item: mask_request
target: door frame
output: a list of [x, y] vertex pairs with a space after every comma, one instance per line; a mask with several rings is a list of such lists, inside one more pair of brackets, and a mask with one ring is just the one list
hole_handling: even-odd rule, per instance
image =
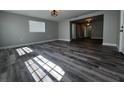
[[[69, 21], [70, 27], [69, 26], [70, 30], [70, 41], [72, 41], [72, 25], [73, 21], [84, 19], [88, 17], [90, 17], [102, 15], [103, 17], [103, 31], [102, 38], [104, 41], [104, 13], [103, 12], [99, 14], [94, 14], [90, 16], [88, 15], [87, 15], [84, 17], [76, 19]], [[103, 43], [103, 42], [102, 41], [102, 43]]]
[[123, 53], [124, 54], [123, 50], [122, 52], [123, 39], [123, 35], [124, 31], [123, 33], [124, 29], [124, 21], [123, 23], [124, 19], [124, 10], [121, 10], [120, 13], [120, 30], [119, 43], [119, 52]]

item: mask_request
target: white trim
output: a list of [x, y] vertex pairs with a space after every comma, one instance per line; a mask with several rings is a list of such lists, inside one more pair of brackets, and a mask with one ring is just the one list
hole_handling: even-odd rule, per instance
[[68, 39], [59, 39], [57, 40], [67, 41], [71, 41]]
[[123, 38], [123, 32], [120, 32], [120, 36], [119, 45], [119, 52], [122, 52], [122, 48]]
[[117, 48], [117, 44], [105, 43], [103, 43], [103, 45], [110, 46], [116, 46]]
[[91, 39], [104, 39], [101, 37], [91, 37]]
[[48, 40], [36, 42], [33, 42], [25, 44], [14, 45], [2, 47], [0, 47], [0, 49], [5, 49], [18, 47], [30, 45], [42, 43], [55, 41], [59, 39], [51, 39], [53, 40]]

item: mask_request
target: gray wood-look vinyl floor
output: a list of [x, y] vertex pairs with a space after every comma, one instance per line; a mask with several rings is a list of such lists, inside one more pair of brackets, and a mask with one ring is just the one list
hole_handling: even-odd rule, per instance
[[33, 82], [37, 81], [46, 82], [92, 82], [119, 82], [119, 81], [123, 82], [124, 80], [124, 57], [121, 53], [117, 52], [117, 50], [115, 47], [103, 46], [101, 44], [93, 42], [79, 41], [70, 42], [60, 41], [56, 41], [52, 42], [21, 47], [9, 49], [0, 50], [0, 81], [3, 82]]

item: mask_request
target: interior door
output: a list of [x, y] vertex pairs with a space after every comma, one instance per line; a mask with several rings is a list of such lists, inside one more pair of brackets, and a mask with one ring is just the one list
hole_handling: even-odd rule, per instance
[[124, 55], [124, 30], [123, 28], [122, 37], [122, 52]]
[[124, 55], [124, 10], [121, 10], [120, 25], [120, 40], [119, 51], [123, 53]]

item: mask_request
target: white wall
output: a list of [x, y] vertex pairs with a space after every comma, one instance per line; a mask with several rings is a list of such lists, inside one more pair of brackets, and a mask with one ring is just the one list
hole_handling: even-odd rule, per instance
[[114, 46], [118, 45], [118, 37], [120, 30], [120, 11], [105, 11], [104, 16], [104, 26], [103, 30], [104, 28], [103, 33], [103, 43], [106, 44], [114, 45]]
[[59, 40], [70, 41], [70, 25], [69, 21], [61, 21], [63, 22], [59, 22], [59, 38], [58, 36]]
[[124, 31], [124, 28], [121, 27], [124, 26], [124, 10], [121, 10], [120, 15], [120, 27], [121, 33], [120, 31], [119, 36], [118, 41], [119, 39], [118, 46], [119, 52], [122, 52], [124, 55], [123, 51], [124, 53], [124, 46], [123, 48], [124, 44], [124, 40], [123, 42], [124, 34], [123, 36], [124, 32], [121, 31]]
[[103, 21], [104, 19], [103, 36], [103, 44], [106, 45], [110, 45], [115, 46], [117, 45], [119, 40], [118, 39], [119, 31], [120, 31], [119, 27], [120, 29], [120, 23], [119, 25], [120, 19], [120, 11], [118, 10], [107, 10], [105, 11], [99, 11], [89, 14], [80, 16], [80, 17], [70, 19], [59, 23], [59, 39], [63, 39], [70, 40], [70, 24], [69, 26], [70, 21], [76, 20], [88, 17], [93, 16], [104, 14], [104, 18]]

